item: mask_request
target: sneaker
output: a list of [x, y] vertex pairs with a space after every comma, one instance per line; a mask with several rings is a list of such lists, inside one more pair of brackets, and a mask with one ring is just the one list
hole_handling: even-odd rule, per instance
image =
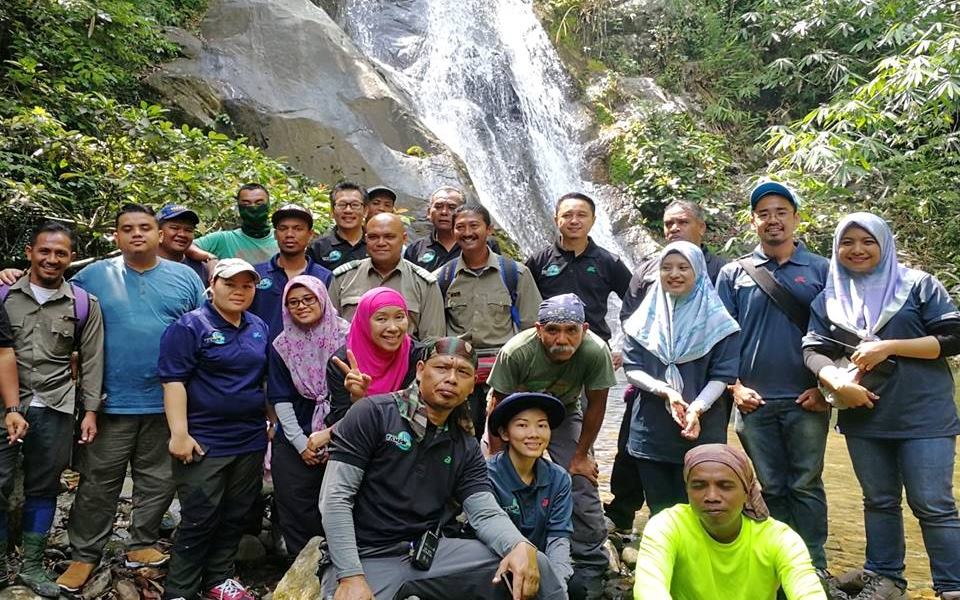
[[96, 567], [96, 564], [77, 561], [72, 561], [67, 569], [56, 581], [57, 585], [62, 589], [68, 592], [77, 592], [85, 585]]
[[203, 600], [255, 600], [255, 598], [241, 583], [236, 580], [231, 578], [226, 580], [217, 586], [206, 591], [203, 596]]
[[127, 552], [125, 560], [125, 566], [129, 568], [154, 567], [158, 567], [166, 564], [169, 560], [170, 556], [151, 547], [139, 549]]
[[907, 600], [907, 595], [905, 590], [905, 586], [891, 578], [875, 573], [865, 569], [863, 575], [866, 582], [862, 591], [856, 596], [854, 600]]
[[845, 572], [836, 578], [839, 589], [848, 594], [848, 596], [854, 597], [861, 592], [870, 578], [866, 576], [862, 568], [856, 568]]

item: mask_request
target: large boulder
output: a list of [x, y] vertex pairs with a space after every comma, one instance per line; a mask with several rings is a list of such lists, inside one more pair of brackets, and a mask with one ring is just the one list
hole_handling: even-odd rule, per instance
[[179, 120], [244, 136], [273, 156], [284, 157], [300, 171], [328, 183], [347, 177], [367, 185], [384, 182], [400, 192], [400, 204], [415, 205], [439, 185], [472, 186], [461, 162], [423, 126], [400, 91], [388, 83], [322, 8], [323, 3], [306, 0], [213, 0], [201, 25], [200, 40], [190, 39], [181, 31], [171, 31], [169, 36], [184, 48], [183, 57], [163, 66], [145, 79]]
[[317, 572], [320, 555], [320, 545], [322, 538], [314, 537], [306, 544], [273, 592], [273, 600], [313, 600], [320, 597], [320, 583]]

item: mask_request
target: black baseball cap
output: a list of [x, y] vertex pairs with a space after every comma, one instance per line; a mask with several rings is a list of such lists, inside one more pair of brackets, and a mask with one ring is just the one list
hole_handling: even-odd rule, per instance
[[377, 185], [367, 190], [367, 194], [368, 202], [369, 204], [369, 199], [379, 195], [385, 195], [391, 198], [394, 203], [397, 201], [397, 193], [390, 188], [382, 185]]

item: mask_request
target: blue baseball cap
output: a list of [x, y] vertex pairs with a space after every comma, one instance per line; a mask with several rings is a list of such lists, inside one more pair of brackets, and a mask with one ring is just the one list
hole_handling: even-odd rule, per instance
[[157, 219], [160, 224], [173, 219], [182, 218], [192, 221], [193, 225], [199, 224], [200, 219], [197, 213], [180, 204], [175, 204], [171, 203], [162, 207], [156, 215]]
[[497, 435], [501, 427], [505, 428], [515, 415], [530, 408], [539, 408], [545, 412], [551, 429], [555, 429], [562, 423], [566, 416], [566, 408], [560, 400], [550, 394], [533, 392], [515, 392], [500, 401], [490, 415], [488, 422], [488, 430], [493, 435]]
[[750, 202], [751, 210], [755, 209], [759, 201], [764, 197], [770, 195], [778, 195], [783, 197], [792, 203], [795, 209], [799, 208], [799, 202], [794, 193], [786, 185], [773, 181], [761, 182], [751, 191]]

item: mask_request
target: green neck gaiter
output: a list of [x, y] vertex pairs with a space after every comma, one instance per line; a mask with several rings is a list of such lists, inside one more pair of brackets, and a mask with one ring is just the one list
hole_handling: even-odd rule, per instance
[[270, 233], [271, 229], [268, 217], [270, 208], [268, 203], [264, 203], [259, 205], [249, 206], [238, 206], [238, 208], [241, 224], [241, 230], [247, 235], [256, 238], [260, 238], [267, 237]]

